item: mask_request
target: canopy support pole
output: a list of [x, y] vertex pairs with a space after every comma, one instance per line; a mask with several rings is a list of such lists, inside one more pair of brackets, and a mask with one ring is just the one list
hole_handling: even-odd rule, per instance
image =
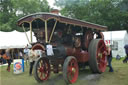
[[56, 27], [57, 21], [57, 19], [55, 23], [52, 31], [49, 39], [49, 43], [50, 43], [55, 29]]
[[30, 36], [31, 44], [33, 42], [32, 37], [32, 23], [30, 21]]
[[47, 27], [47, 21], [45, 21], [45, 42], [48, 43], [48, 38]]
[[27, 34], [23, 25], [22, 23], [22, 27], [26, 36], [28, 42], [30, 45], [30, 42]]

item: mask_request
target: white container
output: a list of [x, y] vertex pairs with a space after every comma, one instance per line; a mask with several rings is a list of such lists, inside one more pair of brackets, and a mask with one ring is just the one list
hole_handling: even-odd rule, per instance
[[13, 69], [14, 67], [13, 71], [14, 69], [14, 74], [19, 74], [24, 72], [24, 59], [14, 59], [13, 64], [14, 62], [14, 66]]

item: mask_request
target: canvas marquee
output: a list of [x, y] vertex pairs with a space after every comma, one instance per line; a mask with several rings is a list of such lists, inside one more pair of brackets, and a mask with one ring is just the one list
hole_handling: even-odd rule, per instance
[[113, 31], [103, 32], [106, 45], [111, 45], [112, 49], [112, 53], [113, 57], [116, 57], [117, 54], [121, 56], [122, 57], [124, 57], [126, 55], [125, 52], [124, 46], [127, 44], [128, 44], [128, 34], [126, 30], [123, 30], [119, 31]]
[[[14, 48], [24, 48], [28, 43], [29, 45], [29, 43], [24, 32], [19, 32], [15, 30], [16, 31], [8, 32], [4, 32], [0, 31], [0, 49]], [[36, 42], [36, 39], [33, 32], [32, 34], [33, 38], [33, 42]], [[25, 33], [29, 36], [28, 37], [30, 41], [30, 31], [29, 31]]]

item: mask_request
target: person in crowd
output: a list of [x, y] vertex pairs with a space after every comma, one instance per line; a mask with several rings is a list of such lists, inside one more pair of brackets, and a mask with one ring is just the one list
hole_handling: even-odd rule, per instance
[[2, 64], [6, 64], [6, 59], [4, 59], [3, 55], [5, 54], [5, 50], [2, 50], [1, 53]]
[[1, 50], [0, 53], [0, 65], [3, 64], [2, 57]]
[[128, 59], [128, 44], [124, 46], [125, 51], [126, 55], [125, 60], [124, 58], [123, 63], [127, 63]]
[[23, 59], [23, 54], [21, 48], [19, 52], [20, 59]]
[[32, 74], [32, 72], [35, 61], [36, 60], [38, 56], [36, 52], [32, 49], [29, 51], [29, 60], [30, 64], [29, 73], [30, 77]]
[[18, 49], [16, 49], [15, 55], [16, 59], [20, 59], [17, 57], [19, 56], [18, 53]]
[[112, 51], [110, 47], [111, 46], [107, 46], [107, 60], [108, 62], [109, 72], [113, 72], [115, 70], [113, 70], [111, 62], [112, 62]]
[[10, 48], [6, 49], [5, 54], [8, 65], [7, 70], [9, 73], [10, 71], [11, 59], [10, 52]]
[[28, 45], [27, 45], [24, 50], [24, 58], [26, 62], [26, 66], [29, 59], [28, 53], [29, 53]]

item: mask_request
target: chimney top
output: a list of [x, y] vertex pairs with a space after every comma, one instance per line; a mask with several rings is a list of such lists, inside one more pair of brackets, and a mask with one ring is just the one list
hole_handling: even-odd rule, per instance
[[53, 9], [53, 11], [52, 9], [50, 13], [59, 14], [59, 10], [57, 9]]

